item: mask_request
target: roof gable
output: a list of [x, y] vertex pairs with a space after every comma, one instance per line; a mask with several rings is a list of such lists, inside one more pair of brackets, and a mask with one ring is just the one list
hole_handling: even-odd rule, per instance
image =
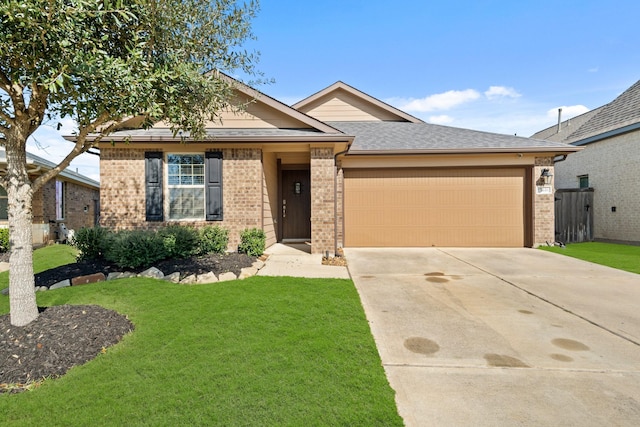
[[400, 122], [423, 123], [423, 121], [358, 90], [338, 80], [338, 82], [304, 99], [293, 105], [294, 108], [319, 120], [326, 121], [391, 121]]
[[[329, 134], [340, 134], [340, 131], [259, 91], [239, 81], [221, 73], [220, 76], [228, 81], [233, 87], [235, 95], [231, 105], [245, 105], [244, 109], [238, 110], [231, 107], [220, 112], [217, 120], [211, 121], [207, 124], [207, 129], [304, 129]], [[119, 131], [134, 129], [139, 129], [143, 121], [143, 116], [137, 116], [124, 121], [118, 126], [118, 130], [110, 135], [117, 137]], [[163, 131], [171, 127], [167, 122], [159, 121], [150, 128]]]

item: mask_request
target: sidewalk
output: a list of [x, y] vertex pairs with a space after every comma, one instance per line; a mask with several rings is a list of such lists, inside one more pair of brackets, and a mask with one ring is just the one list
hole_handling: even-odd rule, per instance
[[265, 254], [269, 255], [264, 267], [258, 271], [258, 276], [284, 276], [314, 278], [329, 278], [350, 279], [347, 267], [337, 266], [322, 265], [322, 254], [310, 254], [310, 249], [308, 245], [304, 244], [284, 244], [278, 243], [266, 249]]

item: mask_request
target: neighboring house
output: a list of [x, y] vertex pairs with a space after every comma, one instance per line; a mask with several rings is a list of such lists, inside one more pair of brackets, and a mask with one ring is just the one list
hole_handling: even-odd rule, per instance
[[[96, 181], [66, 168], [55, 178], [49, 181], [33, 195], [33, 242], [35, 246], [45, 244], [52, 240], [60, 240], [59, 224], [63, 223], [69, 230], [85, 227], [91, 227], [97, 224], [99, 213], [99, 198], [100, 184]], [[30, 177], [34, 178], [44, 171], [54, 168], [55, 164], [35, 155], [27, 153], [27, 165]], [[8, 204], [7, 194], [4, 188], [0, 186], [0, 227], [8, 227], [8, 216], [7, 212]], [[0, 148], [0, 174], [6, 167], [6, 154], [4, 148]]]
[[640, 242], [640, 190], [638, 175], [640, 168], [640, 80], [610, 103], [537, 133], [531, 137], [570, 144], [584, 149], [570, 156], [566, 160], [556, 163], [555, 172], [556, 189], [593, 188], [593, 226], [595, 239]]
[[209, 123], [206, 140], [181, 142], [162, 121], [149, 130], [139, 129], [139, 117], [123, 123], [119, 130], [100, 143], [101, 195], [101, 225], [114, 228], [152, 228], [172, 222], [201, 226], [209, 223], [230, 229], [230, 249], [236, 250], [242, 229], [256, 227], [266, 231], [267, 243], [309, 241], [313, 253], [333, 254], [342, 246], [472, 246], [517, 247], [532, 246], [554, 239], [552, 185], [539, 179], [544, 168], [553, 172], [553, 157], [578, 150], [565, 144], [428, 124], [340, 81], [290, 107], [245, 85], [235, 83], [239, 102], [253, 100], [242, 113], [222, 112], [221, 121]]

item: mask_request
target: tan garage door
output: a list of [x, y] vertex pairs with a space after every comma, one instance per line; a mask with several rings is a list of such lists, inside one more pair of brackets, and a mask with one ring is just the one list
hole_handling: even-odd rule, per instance
[[345, 170], [344, 179], [345, 247], [409, 247], [432, 246], [483, 247], [524, 247], [524, 194], [525, 170], [521, 168], [473, 169], [425, 169]]

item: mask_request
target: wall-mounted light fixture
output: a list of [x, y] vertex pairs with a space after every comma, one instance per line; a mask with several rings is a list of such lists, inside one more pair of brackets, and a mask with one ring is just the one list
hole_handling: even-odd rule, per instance
[[539, 181], [544, 185], [546, 185], [550, 184], [553, 176], [548, 168], [544, 168], [541, 172], [540, 179]]
[[298, 195], [302, 193], [302, 183], [298, 181], [297, 181], [295, 182], [294, 183], [294, 194]]

